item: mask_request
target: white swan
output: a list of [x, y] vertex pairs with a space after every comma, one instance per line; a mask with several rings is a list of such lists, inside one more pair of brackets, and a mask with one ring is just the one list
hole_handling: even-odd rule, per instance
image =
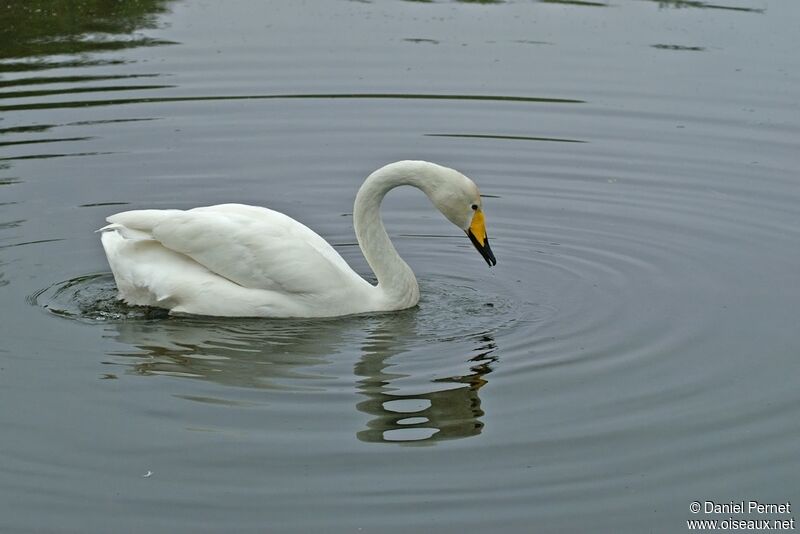
[[324, 239], [304, 225], [281, 213], [261, 207], [236, 204], [227, 204], [183, 210], [138, 210], [119, 213], [106, 218], [110, 224], [100, 229], [103, 245], [119, 291], [119, 299], [131, 304], [167, 308], [172, 313], [223, 316], [296, 317], [326, 317], [368, 312], [396, 310], [415, 306], [420, 298], [417, 281], [410, 267], [401, 259], [386, 233], [378, 211], [387, 191], [402, 184], [420, 188], [446, 217], [464, 231], [490, 266], [497, 264], [488, 242], [478, 187], [470, 179], [455, 170], [424, 161], [401, 161], [384, 166], [367, 177], [356, 196], [353, 215], [356, 236], [365, 257], [378, 279], [375, 286], [360, 277]]

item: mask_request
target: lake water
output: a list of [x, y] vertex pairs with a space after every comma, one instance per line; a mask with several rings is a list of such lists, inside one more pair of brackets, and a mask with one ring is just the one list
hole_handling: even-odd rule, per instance
[[[790, 519], [795, 514], [692, 514], [692, 501], [800, 503], [800, 387], [800, 108], [799, 3], [790, 0], [417, 2], [385, 1], [230, 2], [147, 0], [121, 3], [10, 0], [0, 10], [0, 532], [487, 532], [684, 532], [688, 519]], [[384, 163], [411, 157], [458, 168], [480, 184], [497, 267], [489, 269], [467, 240], [415, 190], [394, 190], [383, 205], [384, 221], [399, 251], [418, 274], [423, 297], [417, 308], [398, 313], [312, 321], [164, 317], [119, 306], [96, 230], [115, 211], [242, 202], [269, 206], [301, 220], [330, 241], [356, 270], [370, 277], [352, 231], [352, 200], [363, 178]]]

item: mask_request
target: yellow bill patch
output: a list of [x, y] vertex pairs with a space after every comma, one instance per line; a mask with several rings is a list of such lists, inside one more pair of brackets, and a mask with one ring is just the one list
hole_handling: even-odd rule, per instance
[[486, 233], [484, 214], [479, 208], [474, 214], [470, 226], [469, 230], [471, 233], [481, 246], [485, 245], [487, 237], [487, 231]]

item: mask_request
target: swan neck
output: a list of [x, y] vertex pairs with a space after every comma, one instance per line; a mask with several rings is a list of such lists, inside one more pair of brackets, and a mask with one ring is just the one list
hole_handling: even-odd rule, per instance
[[425, 176], [436, 171], [432, 167], [439, 167], [426, 162], [414, 162], [408, 161], [390, 164], [372, 173], [364, 182], [357, 194], [354, 207], [354, 224], [357, 240], [366, 259], [377, 279], [377, 289], [390, 304], [398, 309], [415, 305], [419, 298], [419, 291], [417, 282], [413, 272], [406, 262], [399, 256], [386, 231], [380, 216], [380, 208], [383, 198], [391, 189], [403, 185], [414, 186], [429, 194]]

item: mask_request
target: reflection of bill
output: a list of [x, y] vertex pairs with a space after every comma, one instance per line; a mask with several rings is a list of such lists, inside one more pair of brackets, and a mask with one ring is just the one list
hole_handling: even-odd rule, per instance
[[[482, 431], [483, 423], [478, 419], [484, 415], [478, 393], [495, 360], [495, 344], [491, 336], [484, 334], [467, 341], [470, 345], [467, 372], [462, 375], [420, 380], [413, 370], [390, 373], [389, 369], [409, 351], [420, 351], [415, 309], [402, 313], [318, 321], [217, 320], [205, 318], [189, 318], [116, 322], [107, 324], [106, 329], [116, 340], [134, 349], [115, 353], [116, 361], [138, 375], [163, 375], [204, 380], [227, 386], [288, 391], [318, 390], [333, 387], [346, 372], [347, 353], [356, 350], [361, 353], [353, 371], [358, 377], [357, 390], [365, 399], [356, 405], [357, 409], [371, 417], [365, 430], [357, 432], [358, 440], [369, 442], [429, 443], [440, 440], [474, 436]], [[186, 398], [194, 400], [236, 405], [236, 399]], [[403, 382], [415, 382], [414, 393], [409, 393]]]

